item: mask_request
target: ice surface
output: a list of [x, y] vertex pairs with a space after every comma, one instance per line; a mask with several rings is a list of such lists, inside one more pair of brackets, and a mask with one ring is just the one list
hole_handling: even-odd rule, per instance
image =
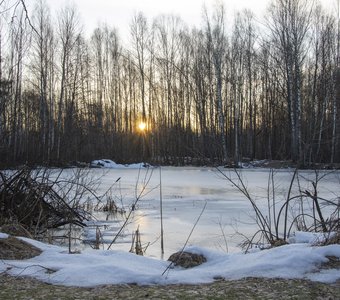
[[[259, 229], [254, 221], [255, 216], [249, 201], [219, 174], [216, 169], [210, 168], [180, 167], [162, 167], [161, 171], [165, 254], [165, 258], [182, 248], [189, 234], [203, 207], [207, 203], [206, 208], [194, 231], [189, 240], [188, 245], [196, 245], [226, 252], [233, 252], [241, 250], [237, 245], [243, 240], [242, 236], [234, 233], [241, 233], [249, 237]], [[130, 222], [125, 231], [125, 236], [119, 240], [113, 245], [113, 249], [128, 251], [130, 248], [131, 234], [139, 227], [142, 242], [144, 246], [149, 244], [145, 256], [160, 258], [160, 168], [153, 168], [149, 170], [127, 169], [107, 169], [104, 176], [102, 169], [93, 169], [93, 175], [101, 178], [100, 189], [102, 193], [119, 178], [121, 178], [113, 190], [115, 197], [116, 204], [128, 211], [147, 180], [151, 176], [145, 192], [139, 202]], [[242, 177], [250, 192], [265, 215], [267, 215], [268, 178], [270, 174], [269, 170], [257, 169], [241, 170]], [[279, 206], [285, 202], [293, 172], [292, 170], [277, 170], [274, 175], [275, 185], [275, 200]], [[319, 183], [319, 196], [328, 199], [333, 199], [340, 194], [339, 173], [332, 173]], [[292, 194], [301, 188], [311, 190], [315, 173], [311, 171], [302, 171], [300, 178], [300, 187], [294, 184]], [[122, 223], [122, 219], [108, 220], [106, 228], [100, 228], [106, 242], [113, 238], [114, 234], [112, 227], [117, 228]], [[106, 221], [107, 215], [98, 213], [96, 217], [98, 221]], [[95, 232], [91, 228], [87, 230], [88, 238], [95, 238]], [[236, 178], [232, 170], [223, 170], [227, 175]]]

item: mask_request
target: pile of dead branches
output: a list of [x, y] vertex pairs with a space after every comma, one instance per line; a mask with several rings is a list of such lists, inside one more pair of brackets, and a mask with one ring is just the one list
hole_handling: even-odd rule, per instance
[[24, 168], [15, 172], [4, 171], [0, 171], [0, 226], [4, 224], [18, 223], [30, 232], [34, 236], [44, 233], [47, 229], [57, 228], [69, 224], [77, 225], [82, 227], [85, 226], [84, 222], [86, 218], [85, 214], [69, 204], [58, 191], [59, 189], [55, 187], [56, 181], [51, 180], [46, 172], [40, 173], [25, 166]]

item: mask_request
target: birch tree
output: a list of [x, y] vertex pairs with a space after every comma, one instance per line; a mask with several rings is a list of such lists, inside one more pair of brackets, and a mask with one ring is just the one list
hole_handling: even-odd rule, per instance
[[285, 92], [290, 123], [291, 149], [291, 157], [293, 161], [303, 163], [301, 120], [302, 95], [301, 97], [302, 77], [302, 67], [305, 60], [306, 52], [306, 37], [311, 21], [312, 9], [310, 1], [304, 0], [274, 0], [269, 11], [269, 18], [268, 26], [271, 31], [273, 46], [277, 49], [277, 54], [282, 61], [281, 69], [286, 83]]
[[54, 100], [53, 96], [54, 92], [53, 86], [54, 76], [54, 52], [55, 46], [53, 28], [52, 28], [50, 11], [43, 0], [38, 0], [32, 20], [33, 25], [36, 29], [36, 31], [32, 32], [33, 36], [31, 49], [31, 72], [35, 78], [33, 79], [34, 85], [39, 94], [40, 142], [39, 140], [41, 160], [48, 161], [51, 159], [51, 152], [53, 143], [54, 117]]
[[223, 109], [222, 86], [223, 82], [222, 81], [223, 61], [226, 49], [225, 22], [225, 10], [222, 2], [217, 2], [215, 10], [212, 19], [208, 16], [207, 8], [204, 12], [205, 24], [205, 30], [207, 42], [207, 47], [211, 48], [211, 52], [214, 69], [215, 73], [216, 91], [215, 99], [216, 103], [218, 119], [219, 133], [221, 143], [222, 153], [222, 161], [227, 162], [228, 157], [226, 141], [225, 121], [225, 117]]
[[71, 79], [70, 75], [72, 55], [75, 48], [80, 31], [79, 26], [79, 21], [77, 13], [75, 8], [68, 6], [61, 10], [58, 20], [58, 31], [60, 44], [60, 85], [59, 98], [57, 106], [57, 136], [56, 155], [56, 159], [59, 161], [61, 157], [62, 137], [64, 132], [64, 128], [63, 123], [65, 117], [63, 113], [65, 110], [67, 98], [69, 90], [68, 89], [71, 85]]

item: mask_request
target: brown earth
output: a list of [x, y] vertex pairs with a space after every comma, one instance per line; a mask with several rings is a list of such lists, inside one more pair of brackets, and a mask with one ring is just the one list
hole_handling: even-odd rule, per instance
[[5, 260], [15, 260], [28, 259], [38, 255], [41, 253], [41, 250], [29, 244], [14, 237], [11, 236], [5, 239], [0, 239], [0, 259]]
[[161, 299], [259, 299], [299, 299], [303, 300], [310, 299], [322, 299], [335, 300], [340, 299], [340, 282], [333, 284], [325, 284], [302, 280], [267, 279], [259, 278], [249, 278], [233, 281], [225, 281], [221, 280], [210, 284], [190, 285], [145, 286], [129, 285], [110, 285], [91, 288], [68, 287], [51, 285], [43, 283], [31, 278], [18, 278], [5, 275], [0, 275], [0, 299], [42, 299], [46, 300], [55, 299]]

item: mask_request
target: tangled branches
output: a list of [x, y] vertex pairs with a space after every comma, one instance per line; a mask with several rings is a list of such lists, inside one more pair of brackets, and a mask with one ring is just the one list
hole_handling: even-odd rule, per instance
[[29, 168], [25, 167], [20, 170], [13, 173], [0, 171], [0, 225], [6, 224], [17, 223], [22, 226], [34, 236], [41, 234], [48, 229], [61, 227], [68, 224], [72, 224], [83, 227], [85, 226], [86, 215], [68, 202], [56, 188], [58, 177], [52, 181], [46, 170], [38, 171], [34, 171]]

